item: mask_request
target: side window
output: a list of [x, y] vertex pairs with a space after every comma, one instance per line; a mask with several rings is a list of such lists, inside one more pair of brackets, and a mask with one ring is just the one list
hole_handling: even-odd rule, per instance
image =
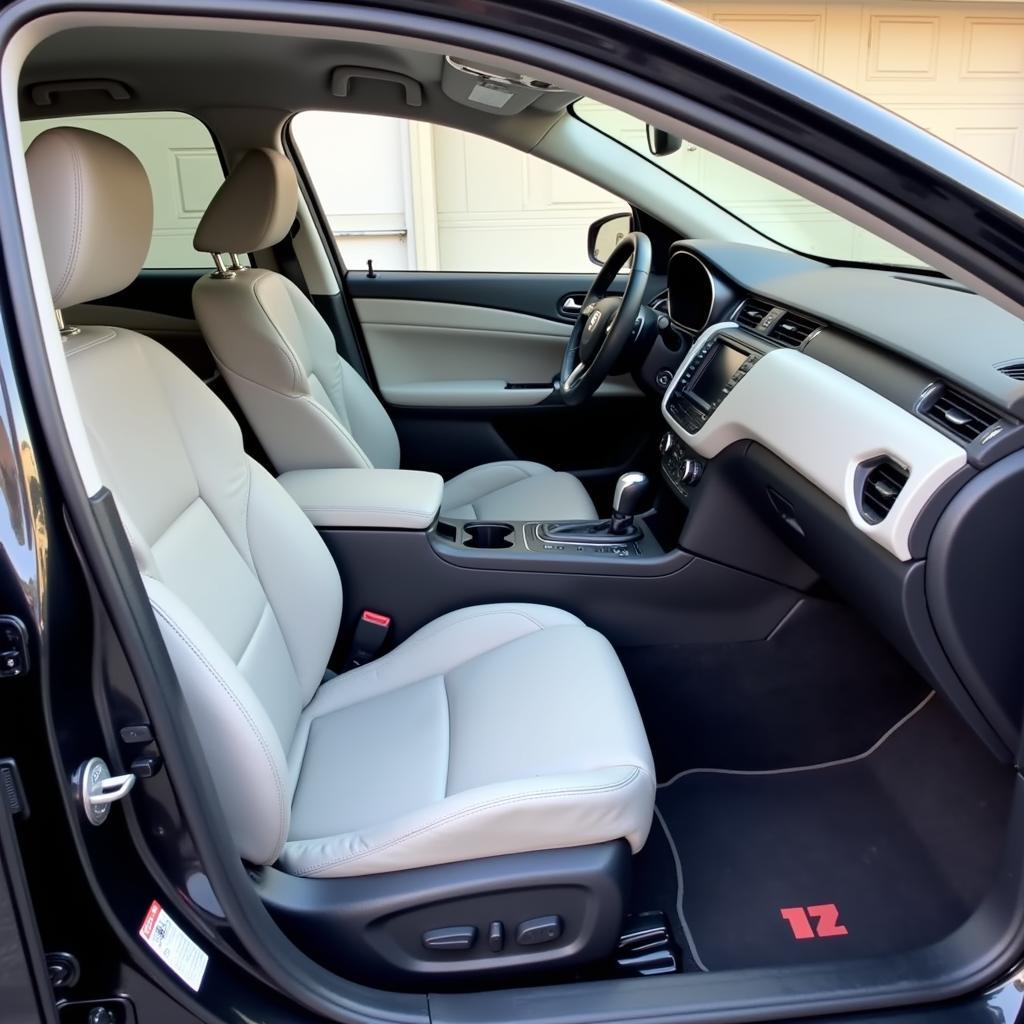
[[209, 131], [200, 121], [189, 115], [176, 112], [158, 112], [37, 120], [24, 123], [22, 129], [25, 147], [46, 128], [71, 125], [104, 134], [122, 143], [139, 157], [149, 176], [154, 198], [154, 233], [145, 265], [146, 269], [207, 268], [209, 258], [193, 249], [192, 240], [198, 222], [224, 177], [222, 166]]
[[307, 110], [292, 119], [292, 135], [346, 266], [358, 270], [372, 258], [375, 269], [447, 271], [593, 273], [587, 253], [587, 228], [596, 218], [628, 209], [624, 201], [572, 173], [506, 145], [456, 129], [380, 116]]

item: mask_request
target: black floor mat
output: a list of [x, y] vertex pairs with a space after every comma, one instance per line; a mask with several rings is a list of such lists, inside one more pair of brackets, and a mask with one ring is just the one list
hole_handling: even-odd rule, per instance
[[829, 601], [805, 600], [770, 639], [758, 642], [674, 645], [620, 649], [620, 655], [644, 719], [660, 782], [690, 767], [764, 770], [813, 763], [859, 754], [927, 695], [928, 688], [893, 650], [849, 611]]
[[640, 891], [648, 906], [678, 907], [682, 936], [699, 968], [711, 970], [796, 964], [887, 954], [912, 949], [943, 938], [967, 917], [987, 891], [1001, 846], [1013, 771], [999, 765], [936, 695], [925, 702], [868, 755], [825, 768], [760, 774], [693, 771], [658, 789], [658, 815], [672, 838], [670, 874], [665, 871], [665, 845], [652, 835], [651, 857], [660, 886], [645, 871]]

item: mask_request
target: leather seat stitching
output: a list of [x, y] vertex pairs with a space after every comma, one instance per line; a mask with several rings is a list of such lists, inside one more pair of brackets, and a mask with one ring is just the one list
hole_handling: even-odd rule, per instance
[[292, 347], [285, 338], [264, 304], [258, 292], [258, 286], [265, 281], [273, 279], [270, 273], [264, 273], [253, 279], [250, 289], [254, 299], [280, 340], [280, 345], [292, 367], [294, 383], [297, 391], [300, 382], [308, 376], [301, 365]]
[[253, 555], [249, 538], [249, 512], [253, 478], [252, 463], [248, 459], [246, 463], [247, 475], [247, 482], [245, 502], [243, 517], [243, 531], [249, 550], [250, 562], [252, 570], [263, 593], [266, 604], [266, 609], [270, 611], [280, 632], [285, 649], [292, 667], [293, 675], [299, 691], [300, 706], [307, 703], [303, 693], [296, 660], [290, 648], [286, 632], [282, 629], [270, 596], [270, 591], [265, 585]]
[[70, 282], [77, 264], [81, 239], [83, 219], [82, 185], [81, 164], [77, 148], [61, 134], [60, 139], [65, 142], [70, 152], [73, 174], [74, 187], [73, 206], [73, 226], [71, 244], [62, 276], [54, 294], [55, 305], [60, 305], [59, 298], [63, 298], [63, 294]]
[[[496, 488], [480, 491], [473, 500], [466, 502], [476, 516], [477, 512], [474, 505], [475, 500], [496, 494], [505, 489], [516, 485], [526, 480], [543, 474], [531, 474], [515, 463], [493, 463], [471, 469], [460, 475], [475, 474], [484, 468], [509, 470], [513, 470], [522, 474], [519, 479], [504, 483]], [[483, 481], [478, 483], [478, 487], [483, 487]], [[456, 478], [447, 482], [452, 484]]]
[[497, 807], [513, 805], [551, 797], [572, 796], [587, 796], [616, 791], [629, 787], [640, 775], [648, 775], [640, 767], [634, 767], [630, 775], [619, 783], [588, 787], [576, 787], [520, 794], [486, 802], [434, 820], [378, 846], [342, 857], [319, 863], [299, 870], [298, 874], [305, 876], [324, 869], [346, 863], [350, 863], [368, 856], [379, 853], [436, 828]]
[[341, 435], [341, 439], [349, 444], [354, 454], [363, 459], [363, 466], [354, 468], [374, 468], [350, 433], [318, 402], [310, 396], [296, 392], [292, 393], [287, 392], [253, 379], [222, 363], [224, 368], [230, 373], [252, 385], [290, 399], [296, 399], [305, 403], [326, 419], [327, 423]]
[[443, 797], [446, 798], [449, 796], [449, 784], [451, 769], [452, 739], [454, 732], [452, 717], [452, 707], [450, 695], [447, 684], [446, 674], [442, 673], [440, 678], [442, 688], [445, 698], [447, 710], [447, 714], [448, 736], [447, 759]]
[[[406, 647], [435, 639], [447, 632], [469, 622], [491, 617], [504, 615], [524, 619], [534, 625], [537, 631], [552, 627], [546, 626], [526, 613], [518, 610], [502, 610], [461, 617], [457, 621], [449, 623], [439, 629], [428, 632], [421, 636], [414, 636], [405, 641], [402, 646]], [[501, 641], [489, 650], [494, 650], [523, 637], [514, 637]], [[560, 623], [556, 625], [578, 625], [574, 622], [569, 623]]]
[[65, 352], [66, 358], [70, 358], [81, 353], [92, 349], [117, 338], [119, 332], [112, 330], [107, 334], [85, 343], [73, 347], [70, 345], [65, 346]]
[[250, 713], [225, 680], [188, 636], [179, 627], [173, 619], [156, 601], [151, 598], [151, 606], [186, 645], [211, 676], [219, 683], [222, 689], [235, 705], [256, 738], [265, 756], [277, 789], [278, 799], [278, 831], [274, 849], [279, 850], [285, 841], [287, 831], [284, 791], [283, 784], [265, 737], [252, 718]]

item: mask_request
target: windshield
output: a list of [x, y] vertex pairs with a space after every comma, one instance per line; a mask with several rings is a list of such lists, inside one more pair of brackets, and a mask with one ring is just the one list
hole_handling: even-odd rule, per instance
[[581, 99], [571, 109], [583, 121], [656, 163], [683, 184], [703, 195], [773, 242], [806, 255], [832, 261], [911, 267], [927, 267], [922, 261], [844, 218], [753, 172], [684, 140], [678, 152], [658, 157], [652, 156], [648, 147], [645, 122], [592, 99]]

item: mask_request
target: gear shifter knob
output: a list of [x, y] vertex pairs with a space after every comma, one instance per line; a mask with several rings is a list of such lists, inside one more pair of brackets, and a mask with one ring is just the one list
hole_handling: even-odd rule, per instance
[[620, 476], [615, 487], [613, 502], [613, 512], [610, 525], [610, 533], [625, 533], [632, 526], [633, 517], [647, 509], [650, 491], [650, 481], [643, 472], [629, 472]]

